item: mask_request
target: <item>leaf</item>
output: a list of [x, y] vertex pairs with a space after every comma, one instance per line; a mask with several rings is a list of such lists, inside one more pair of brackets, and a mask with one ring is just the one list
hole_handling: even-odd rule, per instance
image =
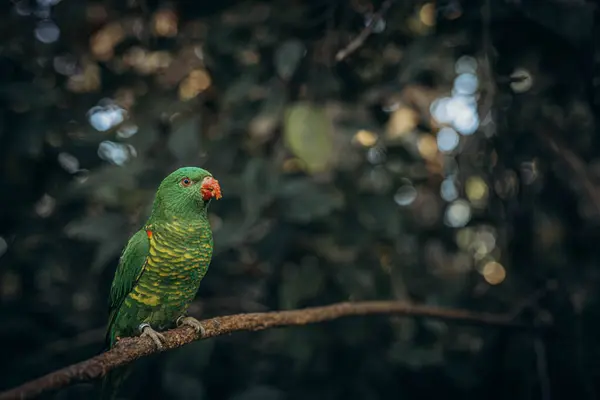
[[251, 158], [248, 162], [242, 176], [241, 184], [242, 188], [242, 206], [246, 215], [252, 220], [256, 220], [259, 214], [262, 210], [272, 199], [273, 193], [277, 184], [277, 177], [274, 170], [267, 161], [261, 158]]
[[[118, 207], [122, 204], [121, 192], [126, 191], [126, 197], [131, 197], [132, 188], [136, 188], [139, 183], [139, 174], [144, 168], [144, 161], [139, 158], [135, 158], [126, 168], [122, 168], [111, 165], [105, 165], [97, 168], [86, 174], [81, 174], [84, 179], [78, 180], [73, 180], [65, 192], [62, 197], [66, 199], [78, 198], [82, 197], [86, 198], [90, 197], [104, 205]], [[151, 195], [149, 201], [152, 201], [154, 195]], [[153, 186], [152, 191], [156, 190]]]
[[200, 141], [199, 137], [200, 127], [200, 117], [193, 117], [186, 120], [171, 133], [168, 143], [169, 148], [182, 165], [192, 164], [197, 160], [200, 153]]
[[249, 124], [248, 128], [249, 132], [252, 137], [261, 141], [265, 141], [271, 138], [276, 130], [281, 124], [287, 102], [287, 88], [281, 81], [274, 79], [266, 86], [268, 92], [267, 96], [262, 103], [259, 113], [253, 117]]
[[294, 40], [289, 40], [280, 45], [275, 52], [274, 59], [275, 66], [278, 74], [282, 79], [286, 80], [291, 78], [296, 70], [300, 62], [306, 53], [306, 49], [304, 45], [301, 41], [292, 39]]
[[318, 262], [315, 257], [305, 257], [301, 265], [287, 264], [283, 265], [283, 278], [280, 284], [280, 297], [279, 304], [282, 309], [292, 309], [300, 307], [304, 301], [316, 298], [323, 289], [324, 284], [323, 269], [319, 267]]
[[312, 174], [327, 170], [330, 164], [333, 153], [333, 141], [332, 124], [323, 107], [304, 102], [290, 106], [286, 111], [284, 126], [284, 138], [287, 148], [297, 157], [305, 163], [307, 171]]
[[314, 219], [324, 217], [333, 211], [342, 207], [344, 202], [343, 196], [338, 190], [327, 185], [319, 185], [307, 178], [297, 179], [283, 183], [279, 189], [279, 197], [284, 201], [283, 215], [293, 221], [306, 223]]
[[336, 271], [335, 277], [340, 286], [343, 287], [348, 295], [355, 299], [361, 299], [372, 298], [377, 295], [377, 290], [375, 278], [372, 272], [356, 268], [348, 268], [347, 264], [339, 267]]
[[223, 95], [221, 101], [223, 109], [228, 109], [232, 108], [236, 105], [244, 102], [248, 98], [248, 94], [251, 93], [258, 83], [258, 79], [255, 74], [245, 73], [234, 82], [228, 86]]
[[127, 239], [130, 234], [127, 228], [127, 220], [120, 215], [115, 213], [106, 213], [95, 216], [87, 216], [69, 223], [64, 229], [67, 236], [78, 239], [98, 243], [91, 269], [92, 272], [100, 272], [110, 259], [118, 256], [127, 242]]
[[360, 222], [369, 230], [377, 232], [381, 235], [388, 238], [393, 239], [397, 238], [402, 232], [402, 217], [398, 210], [397, 204], [391, 199], [387, 197], [373, 196], [364, 196], [358, 206], [357, 214]]
[[112, 238], [115, 232], [122, 230], [125, 225], [124, 219], [121, 215], [114, 213], [105, 213], [103, 214], [86, 216], [78, 220], [70, 222], [64, 229], [67, 236], [88, 241], [99, 242]]

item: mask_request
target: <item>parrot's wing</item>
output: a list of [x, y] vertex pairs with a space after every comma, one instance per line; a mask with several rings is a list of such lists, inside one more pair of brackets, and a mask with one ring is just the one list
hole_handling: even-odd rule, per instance
[[118, 311], [126, 297], [133, 289], [143, 272], [149, 255], [150, 243], [148, 236], [148, 232], [144, 230], [140, 230], [131, 237], [120, 258], [115, 274], [110, 291], [109, 300], [109, 321], [107, 331], [107, 341], [108, 341], [114, 325]]

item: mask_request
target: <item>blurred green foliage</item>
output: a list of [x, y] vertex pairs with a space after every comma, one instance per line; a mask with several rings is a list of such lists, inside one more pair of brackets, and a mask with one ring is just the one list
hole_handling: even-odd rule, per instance
[[[0, 47], [0, 332], [3, 343], [1, 390], [101, 351], [108, 290], [121, 249], [149, 213], [154, 191], [162, 178], [182, 164], [208, 168], [221, 183], [224, 198], [210, 207], [215, 243], [215, 257], [190, 313], [204, 317], [234, 313], [298, 308], [350, 300], [393, 299], [490, 312], [513, 312], [523, 319], [553, 321], [553, 332], [540, 336], [415, 319], [381, 317], [351, 318], [312, 326], [243, 333], [197, 343], [140, 361], [130, 388], [133, 398], [190, 399], [426, 399], [438, 397], [504, 399], [595, 398], [598, 388], [597, 312], [599, 201], [598, 137], [594, 55], [591, 3], [572, 1], [547, 1], [544, 5], [498, 0], [474, 4], [452, 0], [435, 2], [393, 2], [381, 20], [372, 20], [383, 1], [162, 2], [156, 1], [17, 1], [0, 4], [0, 30], [6, 39]], [[95, 387], [82, 383], [47, 397], [60, 399], [93, 398]], [[341, 61], [336, 60], [337, 51], [349, 48], [357, 37], [365, 39]]]

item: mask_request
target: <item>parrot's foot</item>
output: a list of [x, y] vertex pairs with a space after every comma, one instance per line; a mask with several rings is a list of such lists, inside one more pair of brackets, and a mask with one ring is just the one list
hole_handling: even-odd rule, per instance
[[163, 350], [163, 344], [166, 340], [165, 336], [161, 333], [156, 331], [147, 323], [141, 323], [138, 328], [141, 333], [140, 337], [148, 337], [153, 340], [156, 345], [158, 350]]
[[195, 329], [196, 333], [200, 333], [200, 337], [204, 337], [205, 333], [205, 330], [200, 321], [192, 317], [186, 316], [182, 316], [177, 319], [176, 324], [177, 326], [186, 325], [190, 326]]

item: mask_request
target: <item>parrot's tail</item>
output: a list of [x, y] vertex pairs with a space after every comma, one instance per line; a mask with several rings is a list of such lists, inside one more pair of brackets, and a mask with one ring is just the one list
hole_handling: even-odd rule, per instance
[[108, 372], [103, 379], [102, 383], [101, 396], [101, 400], [116, 400], [118, 392], [123, 383], [127, 378], [130, 374], [132, 370], [129, 366], [124, 366], [115, 369]]

